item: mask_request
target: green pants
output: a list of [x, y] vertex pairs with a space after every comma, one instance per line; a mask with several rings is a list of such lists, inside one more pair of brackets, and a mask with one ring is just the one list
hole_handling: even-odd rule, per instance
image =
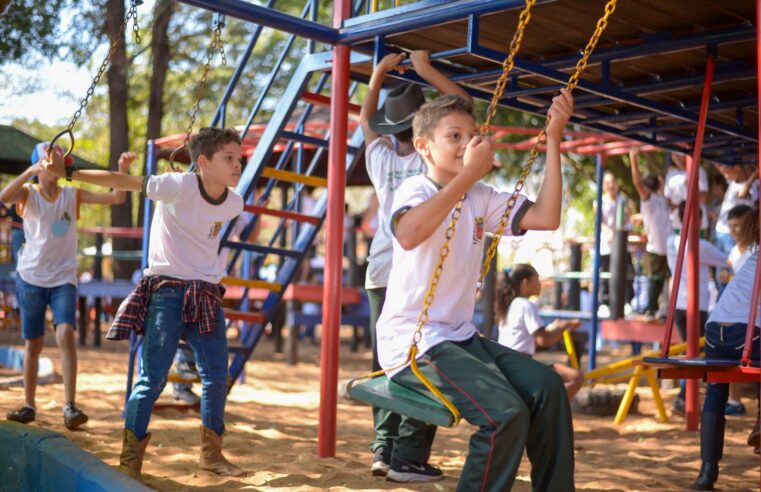
[[[381, 408], [372, 407], [375, 432], [375, 439], [371, 445], [371, 451], [375, 452], [378, 448], [385, 447], [390, 450], [392, 458], [399, 458], [425, 464], [428, 460], [437, 427]], [[372, 371], [376, 371], [380, 369], [377, 352], [376, 325], [385, 300], [386, 288], [367, 289], [370, 308], [370, 323], [373, 354]]]
[[[419, 367], [431, 381], [459, 410], [465, 420], [479, 428], [470, 438], [468, 455], [457, 487], [457, 491], [511, 491], [525, 448], [532, 467], [531, 477], [533, 491], [561, 492], [574, 490], [574, 475], [573, 434], [571, 413], [566, 391], [560, 377], [548, 367], [524, 355], [482, 337], [476, 336], [464, 342], [445, 342], [432, 348], [418, 360]], [[393, 381], [433, 397], [408, 367], [393, 376]]]

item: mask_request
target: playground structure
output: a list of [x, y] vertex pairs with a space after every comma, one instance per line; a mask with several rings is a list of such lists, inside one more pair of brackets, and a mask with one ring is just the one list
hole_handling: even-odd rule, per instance
[[[246, 166], [238, 189], [251, 203], [251, 190], [264, 176], [272, 187], [276, 179], [290, 180], [298, 191], [305, 185], [327, 186], [329, 191], [316, 208], [319, 224], [305, 223], [294, 236], [293, 249], [255, 246], [241, 242], [224, 241], [227, 246], [253, 254], [258, 259], [273, 253], [285, 258], [278, 274], [278, 284], [287, 286], [317, 227], [327, 217], [328, 250], [326, 255], [321, 423], [319, 454], [327, 457], [334, 453], [337, 332], [340, 317], [341, 235], [344, 183], [361, 150], [359, 137], [347, 138], [349, 80], [366, 81], [372, 63], [391, 49], [429, 49], [434, 38], [439, 51], [430, 54], [441, 69], [478, 99], [489, 99], [503, 59], [505, 46], [523, 1], [426, 1], [350, 17], [370, 6], [362, 3], [336, 2], [333, 28], [267, 8], [235, 0], [218, 1], [186, 0], [188, 4], [256, 23], [255, 34], [263, 25], [335, 46], [332, 52], [307, 54], [289, 79], [289, 85]], [[641, 144], [686, 154], [696, 150], [694, 157], [730, 164], [758, 163], [756, 70], [753, 64], [756, 34], [752, 22], [755, 6], [749, 2], [727, 5], [706, 1], [701, 9], [690, 8], [689, 2], [653, 3], [620, 4], [578, 85], [574, 122], [590, 129], [624, 137]], [[539, 2], [533, 11], [534, 23], [529, 28], [501, 105], [541, 115], [576, 61], [578, 50], [601, 13], [597, 2]], [[258, 313], [251, 313], [244, 294], [238, 318], [252, 324], [230, 368], [235, 379], [254, 347], [268, 318], [282, 299], [282, 288], [271, 292]], [[302, 131], [307, 115], [323, 89], [330, 69], [332, 76], [330, 104], [330, 139], [316, 139]], [[287, 156], [309, 144], [328, 150], [328, 181], [312, 177], [314, 160], [307, 167], [301, 157], [294, 161], [294, 171], [285, 171]], [[697, 355], [695, 303], [691, 305], [687, 355]], [[210, 125], [224, 125], [225, 104], [237, 82], [238, 69]], [[601, 145], [597, 154], [598, 200], [605, 156], [622, 150]], [[269, 166], [274, 147], [283, 139], [289, 141], [275, 166]], [[305, 105], [293, 132], [285, 129], [297, 104]], [[597, 322], [594, 305], [589, 359], [593, 365]], [[268, 89], [264, 89], [251, 114], [250, 125]], [[287, 211], [298, 215], [297, 192]], [[398, 78], [420, 82], [414, 73], [408, 72]], [[696, 415], [693, 397], [688, 403], [688, 415]], [[248, 63], [249, 49], [239, 63], [239, 70]], [[148, 148], [155, 169], [154, 142]], [[593, 292], [599, 287], [599, 276], [595, 274]], [[599, 254], [596, 250], [594, 271], [598, 271]], [[599, 216], [595, 236], [599, 244]], [[546, 35], [531, 36], [540, 28]], [[315, 84], [312, 74], [321, 74]]]

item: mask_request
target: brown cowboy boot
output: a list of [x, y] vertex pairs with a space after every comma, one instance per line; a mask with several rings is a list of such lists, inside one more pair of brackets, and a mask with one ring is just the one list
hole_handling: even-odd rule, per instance
[[123, 432], [123, 445], [118, 470], [136, 480], [142, 482], [141, 473], [142, 463], [146, 448], [151, 437], [151, 434], [146, 435], [141, 442], [131, 430], [125, 428]]
[[245, 476], [245, 472], [227, 460], [222, 454], [222, 437], [218, 435], [215, 431], [203, 425], [200, 426], [202, 441], [201, 450], [200, 465], [201, 469], [223, 476]]

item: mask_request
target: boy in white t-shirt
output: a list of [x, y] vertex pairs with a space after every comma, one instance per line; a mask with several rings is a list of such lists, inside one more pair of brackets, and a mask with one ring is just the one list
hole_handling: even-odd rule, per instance
[[[421, 87], [416, 84], [402, 84], [391, 89], [388, 93], [383, 107], [378, 109], [379, 95], [385, 75], [391, 70], [404, 71], [400, 64], [407, 55], [402, 53], [386, 55], [374, 69], [360, 115], [360, 120], [366, 147], [365, 160], [368, 173], [378, 198], [378, 227], [370, 248], [365, 286], [367, 290], [371, 313], [370, 321], [373, 350], [372, 371], [380, 370], [376, 347], [376, 324], [386, 296], [386, 288], [392, 260], [392, 237], [390, 227], [391, 208], [396, 190], [406, 179], [423, 173], [426, 166], [412, 144], [412, 117], [425, 100]], [[374, 456], [371, 468], [373, 475], [381, 476], [389, 474], [392, 458], [401, 463], [408, 461], [427, 463], [436, 427], [383, 409], [373, 407], [375, 439], [371, 446]], [[427, 51], [415, 51], [410, 54], [413, 68], [418, 75], [443, 94], [458, 94], [473, 102], [464, 90], [448, 79], [431, 65]], [[429, 466], [422, 471], [411, 466], [392, 472], [388, 479], [398, 481], [428, 481], [438, 479], [443, 475], [437, 468]], [[398, 439], [400, 425], [407, 429], [404, 439]]]
[[659, 176], [653, 174], [649, 174], [643, 178], [639, 169], [636, 151], [632, 150], [629, 153], [632, 178], [633, 183], [640, 197], [640, 207], [648, 240], [646, 248], [648, 254], [650, 275], [648, 280], [648, 304], [645, 310], [646, 315], [655, 316], [659, 307], [659, 299], [669, 273], [669, 269], [666, 255], [668, 239], [671, 234], [672, 230], [667, 199], [662, 195], [662, 182]]
[[190, 155], [200, 172], [170, 173], [150, 177], [130, 176], [114, 172], [65, 169], [60, 154], [54, 153], [45, 168], [58, 176], [69, 175], [80, 181], [131, 191], [139, 191], [157, 202], [151, 227], [148, 266], [141, 281], [121, 306], [107, 335], [108, 339], [126, 339], [133, 331], [144, 336], [140, 372], [127, 404], [119, 469], [139, 481], [144, 454], [151, 436], [147, 430], [153, 406], [166, 384], [166, 377], [182, 334], [193, 348], [203, 387], [201, 402], [201, 468], [223, 476], [242, 476], [244, 472], [224, 458], [221, 451], [228, 375], [228, 355], [225, 322], [219, 283], [225, 272], [225, 259], [218, 255], [223, 224], [241, 214], [243, 207], [243, 198], [230, 188], [238, 183], [241, 173], [241, 140], [235, 129], [202, 128], [190, 143]]
[[727, 186], [715, 225], [715, 244], [725, 253], [729, 253], [735, 244], [728, 221], [728, 212], [739, 205], [753, 206], [758, 200], [759, 196], [757, 168], [753, 166], [737, 165], [732, 166], [716, 164], [716, 167], [726, 180]]
[[[436, 399], [413, 373], [406, 361], [432, 274], [436, 266], [453, 212], [459, 215], [433, 303], [428, 310], [428, 321], [422, 326], [422, 337], [417, 344], [420, 369], [457, 408], [466, 420], [479, 428], [469, 441], [470, 449], [458, 485], [459, 489], [511, 490], [525, 446], [532, 465], [532, 482], [534, 490], [574, 491], [573, 464], [573, 432], [569, 402], [560, 377], [550, 368], [481, 336], [471, 321], [474, 312], [475, 296], [486, 233], [496, 231], [511, 193], [501, 193], [478, 181], [493, 168], [494, 156], [491, 141], [478, 137], [471, 104], [460, 96], [444, 96], [421, 107], [413, 119], [414, 146], [427, 164], [426, 174], [407, 179], [397, 191], [392, 208], [393, 259], [386, 300], [377, 326], [379, 362], [395, 382]], [[562, 185], [559, 142], [572, 111], [572, 97], [564, 89], [550, 107], [547, 131], [547, 160], [544, 180], [535, 205], [519, 194], [504, 231], [515, 236], [528, 229], [554, 229], [560, 224]], [[452, 210], [464, 195], [461, 209]]]
[[[671, 166], [666, 174], [664, 181], [664, 195], [668, 201], [671, 214], [672, 227], [675, 232], [681, 230], [682, 225], [678, 208], [680, 203], [686, 201], [687, 197], [687, 182], [688, 176], [686, 168], [686, 155], [675, 153], [671, 153]], [[708, 215], [706, 205], [706, 199], [708, 191], [708, 179], [706, 171], [703, 167], [699, 167], [699, 200], [702, 217], [701, 222], [701, 236], [708, 227]]]
[[[64, 424], [71, 431], [87, 422], [88, 416], [75, 406], [77, 363], [76, 343], [74, 334], [76, 323], [77, 259], [77, 221], [80, 204], [119, 204], [125, 202], [125, 192], [96, 193], [68, 186], [58, 186], [58, 177], [46, 171], [40, 161], [45, 157], [49, 143], [40, 143], [35, 147], [31, 158], [32, 166], [7, 185], [0, 193], [0, 201], [7, 204], [15, 202], [18, 213], [24, 220], [25, 243], [19, 253], [16, 269], [16, 290], [20, 308], [22, 336], [25, 340], [24, 381], [25, 405], [7, 414], [7, 419], [25, 424], [36, 419], [35, 399], [39, 358], [43, 347], [46, 309], [49, 304], [52, 311], [57, 345], [60, 349], [65, 397], [64, 408]], [[126, 173], [136, 156], [132, 153], [123, 153], [119, 160], [119, 170]], [[37, 184], [26, 183], [33, 177], [37, 177]], [[67, 157], [72, 164], [74, 159]]]

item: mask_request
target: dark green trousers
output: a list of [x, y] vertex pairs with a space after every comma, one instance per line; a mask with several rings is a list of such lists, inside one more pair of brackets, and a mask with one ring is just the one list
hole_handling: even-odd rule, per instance
[[[548, 367], [524, 355], [482, 337], [476, 336], [464, 342], [445, 342], [434, 347], [417, 360], [421, 370], [459, 410], [465, 420], [479, 428], [470, 438], [468, 455], [457, 487], [457, 491], [508, 491], [512, 488], [525, 448], [532, 467], [531, 477], [533, 491], [565, 492], [574, 490], [574, 475], [573, 434], [571, 413], [566, 391], [560, 377]], [[396, 382], [433, 397], [408, 367], [393, 377]]]
[[[423, 463], [428, 461], [437, 427], [381, 408], [372, 407], [375, 432], [375, 439], [371, 445], [371, 451], [375, 452], [379, 447], [387, 447], [391, 452], [392, 457]], [[367, 289], [370, 308], [370, 323], [373, 354], [372, 371], [381, 369], [377, 354], [376, 325], [385, 300], [386, 288]]]

